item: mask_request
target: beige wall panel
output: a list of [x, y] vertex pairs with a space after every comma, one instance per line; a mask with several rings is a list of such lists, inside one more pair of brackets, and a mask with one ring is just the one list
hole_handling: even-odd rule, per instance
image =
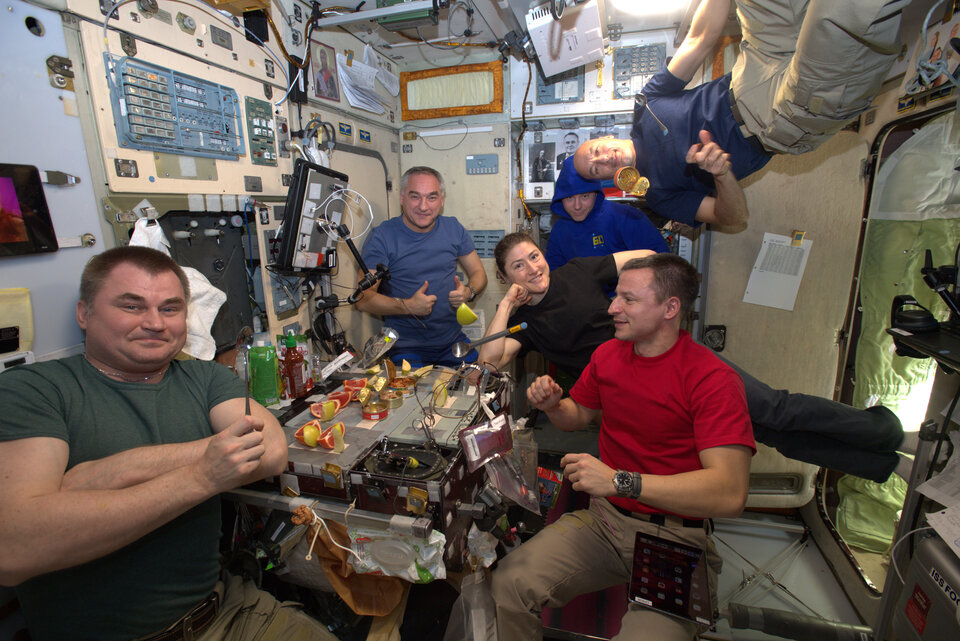
[[[863, 204], [863, 186], [859, 177], [860, 164], [867, 151], [866, 145], [854, 134], [840, 133], [816, 151], [800, 156], [775, 156], [764, 170], [742, 182], [751, 214], [747, 230], [735, 234], [711, 233], [710, 277], [706, 321], [727, 326], [727, 343], [723, 355], [772, 386], [833, 398], [838, 359], [837, 332], [842, 328], [852, 279], [856, 271], [855, 259]], [[793, 312], [741, 302], [765, 232], [788, 235], [795, 229], [805, 231], [812, 247]]]
[[[104, 51], [101, 27], [82, 22], [80, 27], [85, 59], [89, 62], [88, 75], [105, 174], [111, 191], [125, 193], [136, 192], [146, 194], [174, 193], [181, 194], [245, 194], [244, 175], [258, 175], [262, 180], [263, 191], [253, 196], [270, 196], [285, 195], [286, 189], [282, 184], [281, 174], [291, 172], [292, 163], [290, 159], [280, 159], [278, 167], [255, 166], [249, 160], [249, 139], [246, 146], [247, 153], [234, 160], [215, 160], [216, 176], [212, 179], [167, 178], [158, 172], [153, 151], [129, 149], [118, 145], [109, 90], [101, 61]], [[230, 87], [237, 92], [242, 112], [245, 95], [265, 100], [263, 84], [246, 76], [231, 74], [186, 56], [182, 56], [138, 40], [138, 59], [172, 69], [176, 71]], [[113, 167], [113, 158], [131, 159], [138, 163], [139, 178], [119, 178]], [[118, 33], [111, 30], [108, 34], [111, 54], [122, 54]], [[192, 163], [193, 157], [164, 153], [165, 157]], [[244, 114], [241, 125], [246, 132]], [[201, 163], [210, 161], [202, 158]]]
[[[378, 150], [385, 159], [394, 190], [388, 193], [385, 186], [386, 178], [383, 165], [375, 158], [336, 150], [331, 159], [331, 167], [349, 176], [351, 188], [361, 193], [369, 201], [374, 217], [371, 229], [399, 210], [396, 194], [398, 178], [396, 155], [389, 153], [389, 139], [393, 134], [380, 133], [380, 138], [387, 148]], [[356, 349], [361, 349], [365, 341], [383, 325], [380, 318], [357, 310], [351, 305], [344, 305], [334, 310], [337, 319], [344, 329], [348, 340]], [[333, 279], [334, 291], [341, 299], [345, 299], [356, 287], [358, 266], [346, 243], [342, 241], [338, 244], [339, 270]], [[369, 232], [363, 236], [353, 239], [357, 249], [361, 251]], [[352, 236], [361, 230], [351, 230]], [[375, 269], [376, 265], [367, 265], [371, 269]], [[375, 134], [373, 142], [378, 142]]]

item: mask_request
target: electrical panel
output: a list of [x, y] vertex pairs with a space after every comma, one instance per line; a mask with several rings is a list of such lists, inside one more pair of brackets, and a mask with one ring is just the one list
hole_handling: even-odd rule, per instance
[[582, 102], [584, 98], [584, 67], [579, 68], [551, 76], [548, 82], [538, 71], [536, 75], [536, 105], [573, 103]]
[[251, 161], [254, 165], [277, 166], [278, 162], [275, 122], [272, 113], [270, 103], [248, 96], [245, 99], [245, 108], [247, 130], [250, 141], [250, 155]]
[[467, 175], [497, 174], [499, 170], [498, 154], [474, 154], [466, 157], [466, 165], [465, 169]]
[[666, 43], [661, 43], [647, 45], [616, 48], [613, 53], [614, 71], [615, 97], [621, 99], [629, 99], [641, 91], [648, 78], [663, 68], [666, 58]]
[[123, 147], [205, 157], [236, 160], [245, 150], [239, 119], [239, 100], [236, 92], [230, 88], [143, 61], [104, 54], [108, 69], [113, 69], [113, 80], [110, 84], [114, 118], [119, 144]]
[[[534, 80], [529, 77], [527, 65], [511, 63], [509, 69], [511, 86], [521, 90], [510, 92], [510, 119], [586, 116], [592, 118], [597, 115], [633, 111], [632, 96], [640, 90], [649, 78], [663, 67], [667, 58], [675, 53], [673, 28], [625, 34], [615, 43], [604, 49], [603, 58], [594, 62], [580, 65], [546, 77], [534, 71], [538, 77]], [[698, 74], [692, 82], [697, 83], [701, 80]], [[530, 82], [530, 92], [523, 90]]]

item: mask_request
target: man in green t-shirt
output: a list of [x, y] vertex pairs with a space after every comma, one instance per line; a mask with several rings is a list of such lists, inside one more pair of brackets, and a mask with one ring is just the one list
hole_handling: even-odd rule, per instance
[[13, 368], [0, 376], [0, 584], [15, 586], [33, 641], [96, 639], [259, 639], [237, 633], [275, 626], [308, 626], [307, 638], [334, 639], [322, 626], [234, 577], [219, 578], [220, 492], [280, 473], [287, 463], [287, 446], [281, 426], [268, 410], [252, 401], [250, 415], [245, 415], [243, 383], [226, 368], [211, 362], [174, 360], [186, 341], [189, 285], [184, 272], [165, 254], [142, 246], [111, 249], [91, 259], [82, 275], [76, 321], [85, 332], [85, 354]]

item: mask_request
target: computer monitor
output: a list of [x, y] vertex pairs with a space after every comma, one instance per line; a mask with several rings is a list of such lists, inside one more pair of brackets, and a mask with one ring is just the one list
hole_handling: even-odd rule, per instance
[[339, 193], [348, 187], [348, 177], [344, 174], [298, 158], [294, 164], [292, 181], [288, 191], [280, 233], [280, 243], [275, 265], [280, 270], [299, 271], [315, 270], [328, 271], [336, 264], [328, 261], [328, 254], [332, 255], [338, 240], [336, 226], [340, 224], [346, 204]]
[[57, 251], [59, 247], [47, 205], [39, 172], [36, 166], [0, 163], [0, 257]]

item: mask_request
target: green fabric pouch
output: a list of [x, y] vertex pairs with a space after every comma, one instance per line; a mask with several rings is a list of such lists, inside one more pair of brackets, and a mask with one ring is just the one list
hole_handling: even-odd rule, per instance
[[849, 544], [872, 552], [883, 553], [888, 549], [895, 533], [898, 511], [902, 508], [906, 493], [907, 485], [903, 479], [895, 474], [891, 474], [887, 481], [881, 484], [850, 475], [843, 475], [836, 484], [840, 500], [837, 512], [837, 528], [844, 540]]

